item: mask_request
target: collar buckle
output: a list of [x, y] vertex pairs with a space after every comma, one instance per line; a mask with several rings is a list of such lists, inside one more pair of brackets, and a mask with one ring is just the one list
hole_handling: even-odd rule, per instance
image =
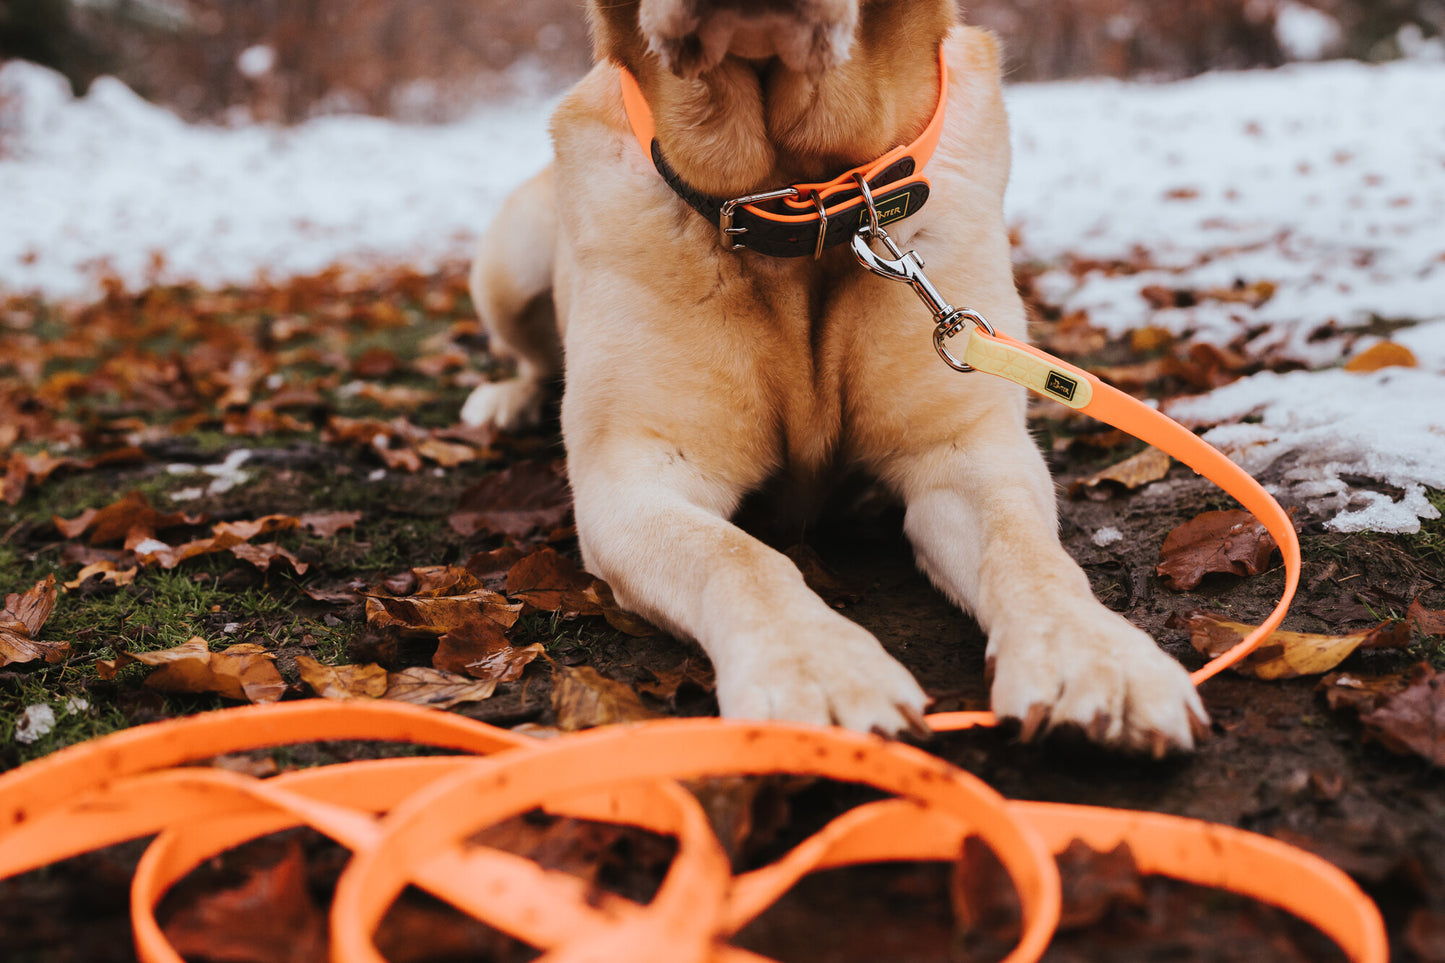
[[734, 225], [735, 212], [738, 207], [782, 198], [797, 199], [801, 197], [801, 192], [795, 187], [790, 187], [738, 197], [725, 201], [720, 208], [718, 217], [720, 236], [723, 243], [732, 250], [744, 249], [746, 245], [736, 239], [747, 233], [747, 228]]

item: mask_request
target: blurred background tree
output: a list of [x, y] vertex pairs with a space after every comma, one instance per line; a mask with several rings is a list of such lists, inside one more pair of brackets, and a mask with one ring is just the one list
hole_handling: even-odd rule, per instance
[[[225, 119], [229, 113], [286, 123], [337, 111], [357, 111], [416, 120], [442, 120], [519, 82], [560, 87], [583, 71], [591, 58], [580, 0], [0, 0], [0, 56], [33, 60], [64, 72], [78, 94], [99, 74], [114, 74], [142, 95], [194, 119]], [[968, 21], [995, 29], [1005, 40], [1010, 76], [1017, 80], [1104, 75], [1182, 77], [1213, 69], [1278, 65], [1289, 60], [1342, 56], [1373, 60], [1440, 51], [1445, 30], [1445, 0], [1193, 0], [1167, 4], [1151, 0], [971, 0], [963, 5]]]

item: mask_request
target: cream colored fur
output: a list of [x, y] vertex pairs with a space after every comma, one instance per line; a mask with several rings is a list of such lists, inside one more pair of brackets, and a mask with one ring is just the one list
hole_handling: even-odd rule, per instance
[[[1055, 488], [1027, 432], [1023, 390], [991, 376], [953, 373], [934, 354], [928, 315], [908, 287], [867, 274], [844, 246], [817, 263], [726, 251], [712, 226], [677, 200], [638, 148], [621, 110], [617, 67], [603, 62], [575, 87], [554, 115], [555, 164], [519, 191], [483, 240], [473, 277], [474, 294], [497, 351], [517, 358], [519, 379], [481, 388], [466, 405], [467, 421], [513, 427], [536, 419], [546, 382], [561, 370], [550, 326], [553, 303], [567, 358], [562, 422], [584, 564], [611, 584], [620, 602], [674, 633], [698, 640], [714, 663], [723, 715], [800, 720], [894, 733], [908, 727], [929, 701], [914, 679], [866, 632], [813, 595], [791, 561], [730, 523], [742, 498], [782, 472], [808, 483], [847, 467], [868, 470], [906, 503], [905, 527], [923, 571], [987, 631], [994, 710], [1025, 721], [1025, 736], [1068, 722], [1106, 743], [1153, 750], [1190, 746], [1206, 714], [1184, 670], [1140, 631], [1100, 604], [1056, 537]], [[1024, 337], [1024, 310], [1014, 286], [1002, 210], [1009, 144], [994, 41], [980, 31], [957, 25], [945, 40], [951, 80], [945, 133], [926, 172], [934, 193], [921, 212], [889, 228], [899, 245], [925, 255], [930, 278], [954, 303], [978, 310], [1003, 332]], [[658, 89], [660, 137], [670, 122], [662, 112], [684, 95]], [[934, 94], [924, 85], [910, 99], [931, 111]], [[757, 126], [752, 116], [723, 122]]]

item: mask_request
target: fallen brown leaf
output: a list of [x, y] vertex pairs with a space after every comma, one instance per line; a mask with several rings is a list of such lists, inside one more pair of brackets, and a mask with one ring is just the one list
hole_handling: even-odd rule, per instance
[[10, 593], [6, 595], [4, 611], [0, 613], [0, 666], [16, 663], [24, 663], [40, 659], [53, 664], [64, 660], [70, 653], [70, 642], [40, 641], [36, 637], [52, 612], [58, 597], [55, 575], [51, 574], [24, 593]]
[[134, 533], [126, 538], [126, 547], [134, 552], [137, 559], [142, 565], [157, 565], [166, 570], [174, 568], [186, 560], [207, 554], [230, 551], [239, 558], [266, 569], [275, 557], [286, 557], [300, 575], [309, 567], [278, 546], [272, 546], [273, 550], [240, 548], [258, 535], [294, 529], [300, 522], [295, 516], [276, 514], [250, 520], [216, 523], [212, 529], [212, 536], [173, 546], [150, 536], [137, 538]]
[[628, 635], [635, 637], [647, 637], [659, 634], [659, 630], [640, 616], [620, 607], [617, 603], [610, 586], [599, 578], [587, 589], [587, 593], [596, 599], [609, 626]]
[[1119, 491], [1133, 491], [1167, 476], [1172, 463], [1171, 456], [1151, 446], [1137, 454], [1072, 484], [1069, 490], [1070, 497], [1077, 498], [1087, 495], [1091, 499], [1106, 500]]
[[75, 538], [88, 532], [90, 544], [97, 545], [120, 541], [131, 542], [151, 537], [158, 531], [173, 527], [199, 524], [205, 521], [205, 517], [178, 512], [166, 513], [154, 510], [143, 493], [132, 491], [118, 501], [99, 509], [87, 509], [74, 519], [67, 520], [57, 516], [52, 521], [65, 538]]
[[301, 678], [318, 697], [343, 700], [361, 698], [374, 699], [384, 697], [388, 687], [388, 675], [385, 669], [375, 664], [360, 664], [329, 666], [303, 655], [296, 657], [296, 665]]
[[436, 637], [455, 630], [473, 619], [485, 618], [509, 629], [521, 614], [522, 603], [509, 603], [504, 596], [485, 590], [475, 590], [459, 596], [429, 597], [416, 596], [397, 598], [382, 596], [368, 596], [366, 602], [367, 623], [377, 628], [394, 628], [408, 637]]
[[512, 681], [519, 677], [526, 666], [543, 652], [540, 645], [515, 648], [507, 638], [503, 627], [488, 619], [477, 616], [439, 637], [437, 649], [432, 658], [433, 667], [445, 671], [493, 681]]
[[[1270, 634], [1255, 651], [1233, 667], [1235, 672], [1256, 678], [1269, 680], [1322, 674], [1334, 668], [1359, 648], [1401, 648], [1409, 646], [1409, 629], [1404, 623], [1386, 621], [1368, 630], [1347, 635], [1335, 636], [1279, 630]], [[1241, 623], [1223, 620], [1198, 612], [1190, 618], [1191, 642], [1196, 650], [1210, 657], [1221, 655], [1237, 644], [1257, 627]]]
[[1366, 713], [1383, 704], [1408, 686], [1408, 680], [1404, 674], [1382, 675], [1368, 675], [1344, 671], [1327, 674], [1317, 685], [1316, 690], [1323, 693], [1331, 710], [1349, 709], [1359, 714]]
[[86, 565], [81, 569], [74, 580], [64, 583], [64, 587], [72, 590], [81, 588], [88, 580], [98, 577], [102, 582], [117, 586], [133, 584], [139, 569], [134, 565], [122, 568], [117, 562], [109, 560], [100, 560]]
[[678, 692], [681, 687], [688, 684], [695, 686], [705, 692], [713, 692], [716, 687], [715, 675], [710, 666], [701, 664], [689, 657], [671, 669], [651, 670], [656, 681], [651, 683], [640, 683], [637, 687], [638, 691], [650, 695], [671, 706], [675, 706]]
[[1418, 598], [1412, 602], [1407, 611], [1405, 621], [1425, 636], [1445, 636], [1445, 610], [1426, 610]]
[[253, 565], [262, 571], [269, 571], [271, 565], [279, 559], [285, 561], [296, 574], [300, 575], [309, 570], [309, 564], [298, 559], [293, 553], [276, 543], [266, 543], [258, 545], [243, 543], [228, 547], [228, 551], [237, 558]]
[[182, 904], [167, 917], [162, 930], [177, 952], [189, 958], [236, 963], [306, 963], [327, 958], [327, 919], [313, 898], [300, 838], [293, 836], [273, 844], [284, 846], [282, 858], [270, 866], [247, 868], [239, 884], [203, 893]]
[[443, 709], [467, 702], [483, 701], [491, 697], [496, 688], [496, 680], [479, 680], [427, 667], [413, 667], [389, 674], [385, 698], [408, 703]]
[[1415, 754], [1438, 766], [1445, 766], [1445, 675], [1438, 674], [1428, 663], [1420, 663], [1411, 670], [1407, 687], [1373, 710], [1361, 713], [1361, 721], [1367, 733], [1391, 751], [1400, 754]]
[[509, 596], [523, 601], [536, 610], [557, 613], [565, 617], [602, 614], [601, 606], [595, 597], [588, 596], [586, 591], [596, 579], [583, 572], [569, 559], [549, 547], [543, 547], [519, 560], [512, 566], [507, 575], [506, 590]]
[[1242, 576], [1259, 574], [1265, 570], [1278, 545], [1261, 522], [1249, 513], [1241, 510], [1206, 512], [1172, 530], [1164, 539], [1156, 572], [1170, 589], [1189, 590], [1198, 586], [1207, 573], [1228, 573]]
[[360, 520], [363, 514], [359, 511], [333, 511], [302, 514], [298, 519], [300, 526], [313, 535], [323, 538], [331, 538], [341, 531], [355, 526]]
[[411, 573], [415, 581], [406, 594], [432, 598], [463, 595], [485, 589], [480, 579], [464, 567], [449, 565], [412, 568]]
[[643, 705], [637, 693], [627, 684], [607, 678], [590, 666], [568, 667], [553, 662], [553, 687], [552, 704], [558, 727], [568, 732], [600, 726], [658, 718], [659, 714]]
[[485, 533], [505, 536], [515, 542], [523, 543], [540, 540], [565, 524], [571, 513], [571, 498], [565, 473], [565, 462], [522, 461], [484, 479], [464, 492], [457, 511], [448, 519], [452, 529], [465, 536]]
[[194, 637], [186, 642], [169, 649], [140, 653], [121, 653], [115, 660], [97, 660], [97, 673], [104, 679], [112, 679], [125, 664], [138, 663], [157, 668], [145, 680], [146, 686], [162, 691], [188, 693], [215, 693], [224, 697], [258, 704], [277, 701], [285, 694], [286, 686], [274, 664], [274, 656], [263, 647], [252, 643], [236, 644], [218, 652], [211, 652], [205, 639]]

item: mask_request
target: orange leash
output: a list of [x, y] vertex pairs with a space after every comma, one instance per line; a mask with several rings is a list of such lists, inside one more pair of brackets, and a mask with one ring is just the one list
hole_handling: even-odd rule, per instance
[[[976, 778], [912, 746], [837, 729], [714, 719], [681, 719], [603, 729], [542, 742], [455, 716], [396, 703], [309, 701], [232, 709], [140, 727], [62, 750], [0, 778], [0, 877], [12, 876], [83, 852], [159, 832], [142, 859], [132, 883], [132, 920], [138, 956], [145, 963], [181, 963], [153, 916], [167, 889], [206, 859], [254, 838], [306, 824], [353, 850], [332, 905], [332, 960], [338, 963], [379, 963], [371, 934], [406, 885], [415, 885], [515, 937], [542, 948], [549, 963], [592, 961], [755, 963], [764, 959], [725, 942], [809, 871], [873, 861], [955, 859], [966, 836], [977, 835], [995, 852], [1018, 889], [1024, 929], [1008, 963], [1030, 963], [1043, 954], [1059, 915], [1059, 882], [1052, 856], [1076, 837], [1099, 849], [1128, 842], [1142, 870], [1247, 895], [1295, 913], [1335, 940], [1355, 963], [1386, 963], [1388, 946], [1378, 911], [1345, 874], [1323, 860], [1265, 837], [1178, 817], [1051, 804], [1008, 802]], [[672, 780], [714, 775], [796, 773], [867, 784], [896, 796], [851, 810], [763, 869], [734, 877], [698, 803]], [[678, 838], [678, 852], [655, 899], [643, 906], [615, 896], [591, 906], [581, 881], [514, 856], [465, 842], [482, 827], [540, 806], [553, 813], [633, 825]], [[216, 754], [316, 739], [375, 739], [436, 745], [476, 755], [353, 762], [261, 779], [215, 769], [184, 767]]]

